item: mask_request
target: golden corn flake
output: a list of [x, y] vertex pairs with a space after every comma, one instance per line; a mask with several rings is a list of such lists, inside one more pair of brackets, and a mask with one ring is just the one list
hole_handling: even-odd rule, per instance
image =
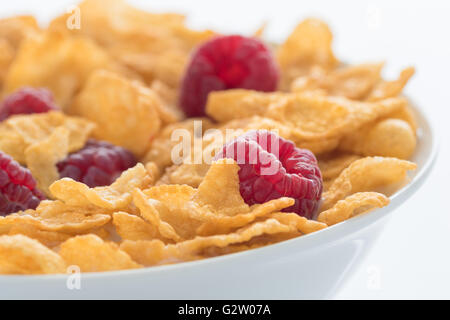
[[14, 49], [9, 42], [1, 38], [0, 39], [0, 89], [1, 89], [8, 69], [14, 57]]
[[111, 219], [110, 215], [103, 211], [92, 208], [86, 208], [67, 205], [59, 201], [51, 201], [47, 200], [40, 203], [36, 210], [28, 210], [21, 212], [14, 213], [5, 217], [0, 217], [0, 229], [7, 230], [11, 229], [15, 224], [24, 224], [34, 226], [43, 231], [51, 231], [76, 234], [83, 233], [96, 228], [106, 225]]
[[298, 139], [307, 140], [327, 139], [344, 135], [353, 131], [365, 125], [398, 109], [408, 102], [402, 98], [396, 98], [388, 99], [372, 103], [359, 102], [340, 97], [328, 97], [304, 94], [293, 95], [275, 104], [274, 103], [268, 111], [267, 116], [281, 122], [294, 128], [293, 133]]
[[[228, 121], [232, 119], [240, 119], [249, 117], [254, 114], [272, 119], [291, 129], [291, 138], [295, 141], [314, 141], [339, 137], [355, 130], [370, 122], [394, 112], [408, 103], [404, 98], [393, 98], [371, 103], [354, 101], [341, 97], [324, 96], [312, 94], [284, 94], [260, 93], [244, 90], [229, 90], [225, 92], [212, 93], [207, 108], [208, 114], [218, 121]], [[222, 99], [227, 96], [232, 97], [233, 103], [221, 108], [215, 108], [215, 97]], [[249, 106], [256, 98], [259, 102], [254, 104], [254, 108]], [[253, 112], [247, 113], [248, 108]], [[260, 100], [265, 102], [261, 104]]]
[[407, 159], [411, 157], [416, 147], [416, 134], [408, 123], [399, 119], [385, 119], [366, 126], [360, 129], [357, 133], [353, 133], [347, 136], [340, 142], [339, 149], [359, 154], [365, 156], [375, 156], [394, 157], [402, 159]]
[[12, 236], [0, 236], [0, 274], [46, 274], [65, 273], [66, 268], [66, 264], [60, 256], [37, 241], [22, 235], [16, 235]]
[[376, 157], [366, 157], [354, 162], [340, 174], [329, 188], [323, 195], [324, 200], [321, 208], [324, 210], [331, 208], [337, 201], [344, 199], [348, 196], [357, 192], [376, 191], [381, 191], [382, 188], [401, 183], [406, 179], [407, 171], [416, 169], [416, 164], [408, 161], [394, 158]]
[[56, 164], [67, 156], [69, 147], [69, 131], [64, 127], [58, 127], [48, 138], [32, 145], [25, 150], [25, 155], [27, 167], [31, 172], [33, 177], [36, 179], [38, 188], [45, 193], [48, 197], [52, 197], [48, 187], [54, 182], [59, 179], [59, 173]]
[[48, 139], [57, 128], [62, 127], [66, 128], [69, 132], [68, 152], [72, 152], [81, 149], [85, 144], [90, 134], [96, 125], [85, 119], [77, 117], [71, 117], [57, 111], [38, 114], [24, 115], [18, 115], [11, 117], [0, 123], [0, 149], [11, 156], [17, 161], [21, 163], [26, 163], [25, 151], [29, 147], [34, 144]]
[[92, 74], [84, 88], [76, 98], [74, 103], [70, 108], [70, 113], [81, 116], [94, 122], [98, 125], [96, 130], [93, 131], [93, 136], [100, 140], [105, 140], [128, 149], [138, 157], [142, 156], [148, 148], [152, 139], [159, 130], [160, 126], [160, 121], [157, 110], [159, 101], [149, 89], [142, 86], [138, 83], [127, 79], [114, 73], [102, 70], [98, 70]]
[[202, 182], [199, 186], [193, 200], [201, 206], [207, 207], [209, 210], [230, 216], [242, 212], [248, 211], [249, 207], [244, 201], [239, 190], [239, 181], [238, 172], [240, 169], [238, 165], [233, 160], [227, 159], [220, 159], [211, 166]]
[[217, 235], [206, 237], [197, 237], [194, 239], [185, 241], [175, 244], [164, 245], [164, 243], [158, 240], [148, 241], [124, 241], [121, 245], [121, 249], [128, 253], [135, 261], [146, 266], [164, 264], [198, 259], [201, 251], [210, 247], [217, 247], [221, 248], [226, 247], [232, 244], [242, 243], [250, 240], [255, 237], [265, 234], [271, 234], [286, 233], [295, 229], [290, 226], [282, 224], [275, 219], [268, 219], [262, 222], [258, 222], [246, 227], [240, 229], [233, 233], [222, 235]]
[[144, 220], [138, 216], [130, 214], [123, 212], [117, 212], [113, 214], [113, 223], [119, 236], [120, 236], [122, 240], [134, 240], [132, 241], [143, 240], [164, 239], [159, 232], [155, 225], [148, 223]]
[[116, 59], [137, 72], [149, 83], [156, 79], [160, 80], [173, 87], [178, 85], [192, 49], [215, 34], [210, 31], [196, 31], [186, 28], [184, 16], [177, 14], [152, 14], [132, 7], [123, 0], [110, 0], [106, 7], [103, 0], [88, 0], [82, 2], [79, 6], [81, 13], [81, 21], [82, 28], [68, 31], [66, 24], [69, 14], [60, 17], [51, 22], [50, 29], [84, 35], [93, 39], [102, 46]]
[[150, 89], [155, 93], [156, 93], [161, 102], [157, 104], [158, 108], [158, 112], [160, 117], [163, 124], [168, 124], [176, 122], [183, 120], [185, 116], [183, 111], [178, 107], [178, 96], [177, 91], [170, 87], [165, 84], [166, 83], [156, 80], [151, 83]]
[[169, 208], [162, 202], [158, 200], [149, 198], [140, 190], [136, 189], [133, 198], [133, 202], [140, 211], [140, 215], [150, 224], [158, 230], [159, 234], [160, 234], [165, 238], [177, 242], [182, 240], [182, 238], [177, 232], [171, 224], [163, 220], [163, 218], [167, 218], [170, 214]]
[[197, 188], [203, 180], [211, 165], [205, 163], [197, 164], [184, 163], [180, 165], [175, 165], [171, 167], [167, 168], [164, 174], [161, 178], [155, 185], [172, 184], [184, 184], [192, 187]]
[[282, 93], [265, 93], [251, 90], [239, 89], [230, 90], [211, 92], [208, 96], [206, 107], [206, 113], [215, 119], [216, 121], [223, 122], [229, 121], [235, 119], [248, 118], [256, 115], [263, 116], [267, 111], [270, 105], [284, 96]]
[[347, 153], [339, 153], [337, 154], [332, 154], [318, 159], [318, 162], [322, 177], [325, 180], [336, 178], [340, 173], [352, 163], [362, 157], [355, 154]]
[[364, 100], [381, 79], [381, 71], [384, 63], [368, 64], [344, 67], [327, 72], [322, 69], [310, 73], [309, 75], [297, 78], [292, 84], [291, 91], [300, 93], [305, 92], [320, 92], [334, 96], [342, 96], [354, 100]]
[[294, 213], [277, 212], [270, 215], [269, 218], [275, 219], [281, 223], [295, 228], [296, 231], [301, 232], [301, 234], [307, 234], [315, 232], [323, 229], [327, 227], [327, 225], [321, 222], [315, 221], [313, 220], [309, 220]]
[[133, 261], [127, 253], [119, 249], [118, 245], [112, 242], [105, 242], [100, 237], [90, 234], [92, 235], [87, 235], [74, 237], [61, 244], [61, 248], [59, 254], [68, 265], [74, 265], [79, 267], [82, 272], [97, 272], [140, 268], [141, 266]]
[[207, 221], [201, 224], [196, 231], [199, 236], [207, 236], [217, 234], [224, 234], [229, 233], [258, 219], [263, 219], [268, 217], [273, 213], [294, 205], [294, 199], [285, 197], [276, 199], [260, 204], [256, 204], [250, 207], [250, 209], [238, 214], [232, 216], [224, 215], [216, 215], [209, 217]]
[[209, 129], [212, 125], [211, 121], [205, 118], [195, 118], [189, 119], [183, 121], [168, 125], [160, 131], [151, 144], [150, 148], [144, 157], [143, 162], [153, 161], [159, 168], [161, 170], [173, 164], [172, 159], [172, 151], [175, 146], [185, 142], [182, 135], [177, 135], [175, 131], [179, 130], [180, 134], [185, 133], [189, 134], [185, 138], [191, 139], [186, 142], [193, 150], [194, 139], [201, 138], [205, 130]]
[[82, 86], [92, 71], [99, 68], [116, 69], [116, 63], [99, 47], [91, 39], [72, 37], [68, 37], [63, 34], [54, 32], [46, 32], [41, 34], [30, 37], [24, 40], [7, 74], [5, 81], [4, 88], [7, 93], [15, 91], [23, 86], [46, 87], [50, 89], [53, 93], [57, 104], [64, 108], [68, 107], [74, 95]]
[[46, 231], [39, 229], [39, 227], [32, 224], [22, 223], [16, 223], [11, 226], [7, 234], [11, 236], [19, 234], [26, 236], [30, 238], [38, 241], [47, 247], [51, 248], [55, 247], [59, 245], [73, 236], [73, 234], [68, 234], [60, 232], [54, 231]]
[[20, 45], [24, 39], [35, 34], [39, 32], [39, 28], [37, 20], [32, 16], [18, 16], [0, 19], [0, 38], [5, 40], [16, 50]]
[[196, 235], [196, 230], [201, 223], [204, 215], [211, 214], [208, 210], [202, 210], [195, 202], [190, 201], [196, 190], [188, 186], [180, 185], [161, 185], [145, 190], [144, 194], [137, 192], [135, 195], [134, 203], [140, 210], [143, 217], [148, 221], [157, 225], [161, 234], [165, 237], [177, 241], [192, 238]]
[[136, 188], [147, 188], [151, 180], [146, 170], [142, 164], [139, 162], [136, 166], [125, 171], [121, 175], [114, 183], [109, 186], [90, 188], [86, 185], [69, 178], [64, 178], [53, 183], [50, 187], [50, 191], [55, 198], [63, 201], [69, 205], [84, 207], [93, 206], [106, 209], [115, 210], [119, 210], [126, 209], [131, 202], [132, 196], [132, 191]]
[[281, 68], [282, 74], [282, 78], [281, 89], [289, 89], [292, 80], [309, 72], [312, 67], [318, 66], [326, 70], [333, 69], [339, 63], [332, 52], [332, 42], [333, 36], [328, 26], [323, 22], [317, 19], [306, 19], [298, 25], [287, 39], [278, 49], [276, 54], [277, 60]]
[[401, 72], [399, 78], [393, 81], [381, 81], [373, 90], [369, 96], [367, 100], [370, 101], [377, 101], [388, 98], [398, 96], [402, 91], [405, 86], [411, 77], [414, 75], [415, 71], [414, 67], [408, 67]]
[[368, 212], [374, 209], [383, 207], [389, 204], [389, 200], [384, 194], [373, 192], [358, 192], [347, 197], [343, 200], [338, 201], [333, 207], [320, 213], [317, 220], [330, 226], [348, 219], [356, 215]]

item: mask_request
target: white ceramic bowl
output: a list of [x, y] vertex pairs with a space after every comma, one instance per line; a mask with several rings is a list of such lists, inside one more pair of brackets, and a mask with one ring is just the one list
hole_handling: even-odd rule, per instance
[[354, 218], [312, 234], [266, 247], [206, 260], [149, 268], [133, 271], [123, 271], [80, 275], [80, 289], [68, 289], [66, 275], [31, 276], [0, 276], [0, 299], [48, 299], [231, 299], [281, 299], [324, 298], [331, 297], [342, 282], [362, 260], [379, 234], [390, 215], [419, 189], [430, 172], [437, 153], [437, 143], [433, 128], [429, 121], [421, 111], [415, 108], [420, 129], [417, 149], [413, 158], [418, 165], [418, 170], [413, 174], [411, 183], [391, 197], [391, 202], [388, 206]]

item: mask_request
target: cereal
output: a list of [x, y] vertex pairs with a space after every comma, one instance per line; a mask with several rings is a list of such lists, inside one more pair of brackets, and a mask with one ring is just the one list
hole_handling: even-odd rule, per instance
[[292, 227], [282, 224], [275, 219], [269, 219], [263, 222], [258, 222], [244, 228], [240, 229], [233, 233], [222, 235], [217, 235], [206, 237], [198, 237], [194, 239], [171, 245], [165, 245], [160, 241], [156, 240], [148, 241], [140, 241], [134, 242], [130, 241], [126, 241], [121, 245], [121, 249], [128, 253], [134, 260], [143, 265], [148, 266], [168, 263], [173, 259], [180, 261], [187, 261], [200, 258], [198, 256], [201, 251], [209, 247], [226, 247], [231, 244], [243, 243], [263, 234], [274, 234], [292, 231]]
[[155, 225], [148, 223], [138, 216], [123, 212], [117, 212], [113, 214], [113, 223], [116, 228], [117, 233], [118, 233], [122, 240], [131, 240], [135, 241], [139, 240], [143, 240], [164, 239], [159, 232]]
[[[221, 114], [216, 112], [214, 96], [218, 97], [216, 93], [211, 95], [213, 100], [207, 106], [208, 114], [218, 121], [228, 121], [232, 119], [239, 119], [248, 117], [253, 114], [270, 118], [278, 121], [291, 128], [293, 137], [298, 140], [309, 140], [327, 139], [341, 136], [358, 128], [376, 119], [398, 110], [407, 103], [405, 99], [399, 98], [393, 98], [371, 103], [353, 101], [345, 98], [310, 94], [283, 94], [259, 93], [241, 90], [237, 92], [230, 90], [220, 95], [224, 97], [229, 96], [234, 100], [233, 104], [227, 106]], [[243, 110], [251, 110], [249, 114]]]
[[164, 124], [168, 124], [181, 121], [184, 117], [182, 110], [177, 106], [178, 98], [177, 91], [171, 88], [161, 81], [156, 80], [152, 82], [150, 87], [152, 91], [156, 93], [158, 98], [160, 99], [160, 103], [157, 104], [159, 116]]
[[38, 241], [45, 246], [49, 248], [53, 248], [59, 245], [73, 236], [72, 234], [65, 233], [54, 231], [50, 231], [40, 230], [39, 227], [32, 224], [20, 223], [21, 224], [15, 223], [17, 224], [12, 225], [7, 234], [11, 236], [14, 235], [23, 235], [27, 237]]
[[212, 37], [214, 33], [210, 31], [196, 31], [188, 29], [185, 25], [185, 17], [178, 14], [153, 14], [134, 8], [122, 0], [108, 0], [108, 6], [105, 6], [103, 0], [88, 0], [82, 2], [79, 6], [81, 13], [81, 29], [67, 30], [66, 23], [69, 13], [54, 20], [50, 25], [50, 29], [62, 32], [69, 32], [86, 36], [93, 39], [103, 47], [111, 56], [136, 72], [149, 84], [156, 79], [161, 81], [172, 87], [177, 87], [183, 72], [191, 50], [198, 44]]
[[298, 77], [292, 84], [291, 91], [296, 92], [306, 92], [310, 91], [315, 92], [319, 91], [329, 95], [338, 96], [342, 96], [354, 100], [364, 100], [371, 92], [381, 79], [381, 70], [383, 66], [383, 62], [378, 64], [366, 64], [339, 68], [328, 73], [323, 72], [320, 68], [317, 72], [313, 72], [308, 76]]
[[330, 209], [321, 212], [317, 221], [325, 223], [330, 226], [348, 219], [353, 216], [368, 212], [376, 208], [380, 208], [388, 205], [389, 199], [385, 195], [374, 192], [359, 192], [349, 196], [344, 199], [339, 201]]
[[5, 217], [0, 217], [0, 228], [8, 230], [17, 224], [24, 224], [34, 226], [43, 231], [51, 231], [67, 233], [78, 234], [106, 225], [111, 219], [107, 211], [103, 211], [92, 208], [80, 207], [67, 205], [59, 201], [47, 201], [40, 202], [40, 205], [34, 210], [28, 210], [12, 214]]
[[[11, 167], [7, 155], [0, 165], [0, 206], [10, 208], [0, 219], [0, 274], [42, 274], [65, 273], [67, 266], [77, 265], [83, 273], [132, 269], [204, 259], [254, 249], [310, 234], [389, 204], [389, 197], [409, 182], [408, 172], [417, 168], [410, 160], [420, 139], [420, 129], [410, 102], [401, 93], [415, 72], [413, 67], [405, 68], [396, 80], [382, 78], [383, 63], [344, 64], [339, 62], [332, 50], [333, 35], [325, 23], [317, 19], [306, 19], [280, 44], [264, 43], [264, 25], [254, 34], [267, 54], [245, 60], [251, 50], [236, 51], [237, 59], [250, 69], [231, 68], [221, 60], [220, 66], [198, 61], [200, 70], [191, 69], [193, 53], [204, 43], [219, 34], [209, 30], [190, 30], [183, 15], [168, 13], [154, 14], [135, 8], [121, 0], [84, 0], [79, 4], [81, 28], [68, 28], [66, 23], [72, 23], [72, 13], [62, 14], [41, 30], [33, 16], [23, 16], [0, 19], [0, 98], [26, 85], [41, 94], [46, 87], [55, 97], [55, 110], [25, 108], [18, 102], [14, 105], [19, 112], [0, 122], [0, 150], [28, 168], [34, 180], [23, 177]], [[239, 137], [249, 143], [245, 155], [250, 161], [252, 141], [258, 145], [257, 163], [252, 167], [233, 161], [232, 143], [224, 154], [224, 145]], [[48, 197], [35, 208], [19, 212], [13, 198], [21, 195], [22, 188], [37, 189]], [[193, 118], [181, 108], [190, 96], [191, 90], [207, 100], [204, 118]], [[255, 76], [255, 83], [237, 83], [246, 77], [240, 71], [258, 73], [257, 65], [267, 63], [276, 71], [277, 77], [263, 79]], [[277, 156], [272, 146], [264, 146], [264, 135], [247, 136], [251, 130], [271, 131], [270, 136], [287, 140]], [[268, 180], [253, 180], [253, 174], [265, 166], [263, 157], [275, 157], [270, 163], [278, 165], [278, 173]], [[294, 180], [296, 171], [315, 178], [317, 188], [304, 188]], [[188, 82], [187, 69], [194, 73], [199, 86], [188, 90], [181, 88]], [[224, 46], [217, 45], [210, 54], [215, 57], [228, 56]], [[210, 75], [215, 73], [227, 86], [217, 86]], [[262, 92], [249, 89], [273, 80]], [[301, 157], [318, 159], [318, 165], [300, 161]], [[209, 72], [206, 68], [213, 65], [224, 70]], [[12, 192], [10, 184], [15, 178], [20, 182]], [[302, 207], [309, 208], [307, 217], [300, 216]], [[120, 164], [127, 157], [133, 158], [133, 164]], [[291, 154], [295, 147], [307, 149], [299, 153]], [[119, 146], [128, 150], [129, 154], [118, 152]], [[123, 172], [118, 178], [110, 172]], [[23, 114], [38, 111], [46, 113]]]
[[110, 72], [101, 70], [93, 73], [89, 78], [85, 86], [81, 92], [76, 98], [74, 104], [69, 108], [70, 113], [89, 119], [97, 124], [97, 129], [93, 131], [93, 136], [100, 140], [105, 140], [117, 145], [121, 146], [133, 152], [137, 157], [142, 156], [144, 152], [148, 149], [151, 140], [158, 131], [160, 127], [160, 122], [157, 110], [159, 101], [156, 99], [151, 91], [141, 86], [137, 83]]
[[2, 19], [0, 19], [0, 38], [6, 40], [16, 51], [24, 39], [39, 32], [38, 21], [32, 16], [18, 16]]
[[376, 191], [379, 187], [387, 186], [402, 182], [406, 177], [407, 171], [416, 169], [416, 165], [411, 162], [394, 158], [374, 157], [366, 157], [352, 163], [349, 167], [344, 170], [323, 195], [324, 201], [322, 205], [322, 209], [327, 209], [332, 207], [337, 201], [341, 200], [354, 193], [368, 191]]
[[328, 155], [328, 157], [320, 158], [318, 159], [319, 167], [321, 171], [323, 179], [326, 180], [335, 178], [346, 168], [352, 163], [357, 160], [361, 158], [360, 156], [354, 154], [344, 153], [342, 154], [336, 154]]
[[248, 118], [256, 115], [263, 116], [267, 111], [271, 104], [284, 96], [283, 94], [277, 93], [264, 93], [250, 90], [238, 89], [233, 90], [219, 91], [213, 92], [209, 95], [206, 108], [207, 114], [216, 120], [222, 122], [229, 121], [235, 119]]
[[65, 108], [69, 106], [72, 98], [81, 87], [93, 70], [100, 68], [109, 68], [116, 69], [116, 63], [99, 47], [91, 39], [66, 37], [62, 34], [54, 32], [46, 32], [27, 38], [23, 42], [18, 50], [17, 55], [11, 65], [5, 79], [4, 88], [7, 93], [11, 93], [23, 86], [46, 87], [50, 89], [53, 93], [56, 101], [61, 107]]
[[6, 120], [0, 123], [0, 149], [11, 156], [17, 161], [21, 163], [26, 163], [26, 159], [25, 152], [27, 148], [34, 144], [42, 141], [48, 138], [57, 128], [62, 127], [66, 128], [69, 132], [68, 152], [73, 152], [83, 147], [89, 135], [95, 127], [93, 123], [85, 119], [77, 117], [71, 117], [57, 111], [47, 113], [27, 115], [17, 115]]
[[282, 71], [283, 79], [281, 85], [281, 89], [289, 89], [292, 80], [300, 76], [307, 74], [312, 67], [318, 66], [326, 70], [334, 68], [338, 63], [332, 51], [331, 45], [333, 36], [327, 25], [323, 22], [317, 19], [306, 19], [298, 25], [292, 33], [282, 45], [277, 49], [277, 59]]
[[6, 73], [14, 57], [14, 49], [10, 44], [10, 43], [5, 40], [1, 38], [0, 39], [0, 90], [1, 88], [6, 75]]
[[189, 119], [183, 121], [168, 125], [160, 131], [151, 144], [150, 148], [144, 157], [143, 162], [153, 161], [159, 168], [161, 170], [172, 164], [172, 153], [167, 151], [173, 149], [176, 145], [180, 143], [177, 136], [173, 137], [172, 136], [176, 130], [187, 130], [192, 141], [189, 145], [193, 146], [195, 138], [201, 138], [204, 132], [212, 126], [211, 121], [205, 118], [195, 118]]
[[198, 188], [196, 193], [192, 199], [201, 206], [206, 207], [210, 210], [215, 212], [219, 212], [224, 215], [231, 216], [244, 211], [248, 211], [248, 206], [244, 201], [239, 192], [239, 180], [238, 176], [239, 166], [232, 161], [228, 161], [228, 159], [221, 159], [213, 164], [207, 173], [204, 179]]
[[83, 207], [94, 206], [105, 209], [116, 210], [126, 209], [129, 204], [130, 204], [134, 188], [144, 188], [148, 186], [151, 180], [142, 164], [137, 164], [136, 166], [125, 171], [122, 174], [111, 186], [90, 188], [84, 184], [73, 180], [69, 178], [63, 178], [53, 183], [50, 187], [50, 191], [55, 198], [63, 201], [67, 204]]
[[182, 240], [182, 238], [177, 232], [171, 224], [164, 221], [163, 222], [163, 218], [166, 218], [169, 213], [169, 209], [160, 201], [146, 197], [140, 190], [136, 190], [134, 194], [133, 201], [140, 211], [140, 215], [154, 227], [158, 230], [159, 234], [166, 238], [177, 242]]
[[49, 190], [50, 185], [54, 182], [59, 179], [59, 173], [56, 166], [57, 162], [63, 159], [67, 156], [69, 143], [69, 131], [64, 127], [58, 127], [48, 138], [32, 145], [25, 150], [25, 157], [27, 166], [37, 181], [38, 188], [45, 193], [48, 198], [52, 196]]
[[401, 159], [407, 159], [411, 157], [416, 147], [416, 134], [408, 123], [399, 119], [385, 119], [366, 126], [358, 131], [357, 134], [350, 134], [340, 141], [339, 149], [351, 152], [365, 156], [374, 156], [395, 157]]
[[393, 81], [383, 81], [377, 84], [377, 85], [373, 90], [368, 98], [368, 101], [377, 101], [399, 95], [410, 78], [414, 75], [415, 71], [414, 67], [408, 67], [401, 72], [399, 78]]
[[38, 242], [22, 235], [16, 235], [12, 236], [0, 236], [0, 274], [42, 274], [65, 273], [66, 265], [62, 258], [54, 252], [49, 249]]
[[68, 265], [75, 265], [79, 267], [82, 272], [95, 272], [128, 269], [134, 269], [142, 267], [133, 261], [126, 252], [122, 251], [115, 243], [104, 241], [96, 235], [91, 234], [87, 235], [74, 237], [61, 244], [61, 248], [59, 254]]

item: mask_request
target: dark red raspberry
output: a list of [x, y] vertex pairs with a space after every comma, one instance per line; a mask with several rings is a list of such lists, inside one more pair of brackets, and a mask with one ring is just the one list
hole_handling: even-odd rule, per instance
[[23, 114], [44, 113], [49, 111], [58, 109], [54, 104], [52, 92], [44, 88], [37, 88], [25, 87], [7, 96], [0, 106], [0, 122], [12, 115]]
[[41, 201], [45, 198], [41, 192], [36, 189], [36, 183], [29, 170], [23, 167], [9, 156], [0, 151], [0, 216], [4, 216], [19, 211], [29, 209], [35, 209]]
[[132, 153], [122, 147], [116, 146], [106, 142], [89, 139], [84, 148], [71, 154], [65, 159], [59, 162], [57, 165], [61, 178], [68, 177], [92, 187], [109, 185], [115, 181], [120, 175], [124, 171], [131, 167], [135, 166], [137, 162]]
[[236, 35], [216, 37], [199, 47], [192, 57], [183, 78], [180, 97], [180, 104], [185, 113], [189, 117], [204, 116], [206, 103], [208, 94], [212, 91], [240, 88], [268, 92], [276, 90], [279, 77], [279, 73], [277, 65], [270, 50], [258, 39]]
[[311, 220], [318, 207], [322, 192], [322, 178], [316, 158], [309, 150], [297, 148], [293, 142], [284, 139], [273, 133], [266, 130], [259, 130], [249, 132], [226, 144], [216, 158], [230, 158], [235, 160], [240, 167], [239, 173], [240, 187], [240, 192], [246, 203], [250, 205], [262, 203], [285, 196], [295, 198], [295, 204], [291, 207], [284, 209], [285, 212], [294, 212]]

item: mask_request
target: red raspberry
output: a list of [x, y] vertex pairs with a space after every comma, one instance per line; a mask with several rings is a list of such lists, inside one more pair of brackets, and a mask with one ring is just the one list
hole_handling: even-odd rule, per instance
[[44, 88], [37, 88], [25, 87], [7, 96], [0, 106], [0, 122], [12, 115], [21, 114], [44, 113], [49, 111], [59, 109], [54, 104], [52, 92]]
[[23, 167], [6, 154], [0, 151], [0, 216], [4, 216], [19, 211], [29, 209], [35, 209], [41, 201], [45, 198], [41, 192], [36, 189], [36, 183], [29, 170]]
[[262, 42], [254, 38], [249, 38], [237, 35], [231, 35], [214, 38], [200, 46], [194, 54], [187, 68], [182, 84], [180, 98], [180, 104], [188, 117], [204, 116], [208, 94], [212, 91], [240, 88], [268, 92], [276, 90], [279, 77], [278, 68], [271, 52]]
[[297, 148], [293, 142], [284, 139], [273, 133], [266, 130], [259, 130], [249, 132], [226, 144], [216, 158], [233, 158], [240, 167], [239, 173], [240, 187], [240, 192], [246, 203], [250, 205], [264, 202], [282, 197], [290, 197], [295, 199], [294, 205], [282, 211], [294, 212], [309, 219], [312, 218], [318, 207], [322, 192], [322, 178], [316, 158], [309, 150]]
[[135, 166], [137, 162], [132, 153], [122, 147], [116, 146], [106, 142], [89, 139], [84, 148], [76, 152], [69, 155], [64, 160], [60, 161], [57, 165], [61, 178], [68, 177], [81, 182], [90, 187], [103, 186], [109, 185], [115, 181], [120, 175], [124, 171], [131, 167]]

